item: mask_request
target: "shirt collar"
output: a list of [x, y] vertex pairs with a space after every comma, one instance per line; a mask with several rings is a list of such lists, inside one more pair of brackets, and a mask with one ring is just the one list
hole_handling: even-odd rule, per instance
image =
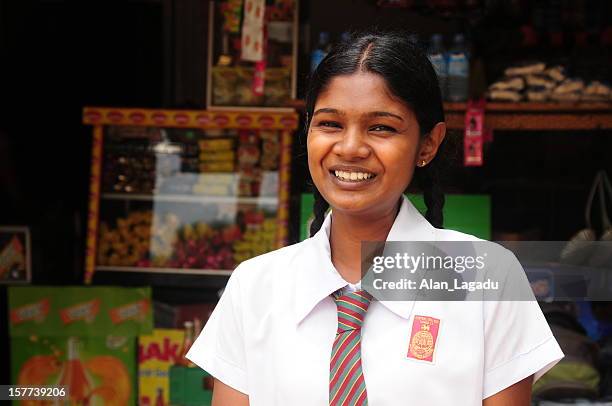
[[[296, 306], [295, 311], [297, 324], [299, 323], [326, 297], [337, 290], [347, 285], [346, 281], [341, 277], [331, 262], [331, 250], [329, 240], [332, 218], [331, 212], [326, 215], [320, 230], [312, 237], [305, 241], [306, 248], [302, 253], [303, 257], [298, 261], [298, 271], [295, 289]], [[386, 241], [435, 241], [435, 229], [419, 212], [406, 197], [402, 195], [402, 203], [398, 214], [391, 228]], [[414, 301], [380, 301], [384, 306], [401, 317], [408, 319], [411, 313]]]

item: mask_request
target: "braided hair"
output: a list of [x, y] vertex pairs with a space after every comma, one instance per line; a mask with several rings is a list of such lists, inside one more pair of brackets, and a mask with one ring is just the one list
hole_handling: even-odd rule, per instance
[[[414, 42], [410, 41], [408, 33], [397, 31], [384, 32], [376, 30], [352, 34], [349, 39], [335, 46], [312, 73], [306, 95], [306, 131], [308, 131], [318, 96], [336, 76], [365, 72], [377, 74], [384, 78], [388, 87], [394, 95], [404, 102], [415, 114], [419, 127], [421, 137], [427, 137], [436, 124], [445, 121], [441, 94], [437, 76], [433, 67], [425, 54]], [[443, 223], [443, 214], [444, 196], [438, 180], [440, 160], [445, 141], [443, 141], [435, 158], [425, 166], [416, 168], [413, 180], [422, 189], [427, 210], [425, 217], [434, 227], [441, 228]], [[310, 236], [314, 235], [321, 227], [329, 204], [313, 184], [314, 198], [314, 219], [310, 227]]]

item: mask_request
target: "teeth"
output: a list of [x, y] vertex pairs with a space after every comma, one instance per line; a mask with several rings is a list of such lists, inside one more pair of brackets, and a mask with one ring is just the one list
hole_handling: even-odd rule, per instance
[[335, 170], [335, 176], [343, 180], [352, 180], [350, 181], [366, 180], [375, 176], [371, 173], [357, 172], [351, 172]]

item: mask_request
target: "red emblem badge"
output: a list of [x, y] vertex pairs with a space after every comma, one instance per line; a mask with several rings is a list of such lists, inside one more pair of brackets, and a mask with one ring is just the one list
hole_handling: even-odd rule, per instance
[[408, 358], [411, 358], [422, 361], [433, 362], [433, 358], [439, 330], [440, 320], [432, 317], [415, 315], [413, 322], [408, 352]]

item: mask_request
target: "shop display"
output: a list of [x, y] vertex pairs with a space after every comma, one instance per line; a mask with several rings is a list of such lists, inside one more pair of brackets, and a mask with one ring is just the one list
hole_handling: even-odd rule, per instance
[[207, 105], [209, 109], [222, 109], [242, 107], [255, 107], [273, 110], [288, 110], [288, 102], [296, 98], [297, 40], [298, 31], [297, 0], [250, 1], [244, 2], [228, 0], [217, 2], [210, 2], [209, 61], [207, 87]]
[[206, 273], [232, 270], [242, 261], [283, 246], [287, 240], [289, 150], [291, 133], [297, 126], [297, 116], [293, 113], [246, 113], [224, 112], [92, 109], [85, 110], [85, 123], [95, 124], [86, 280], [90, 281], [95, 270], [127, 270]]
[[26, 227], [0, 226], [0, 284], [10, 284], [29, 283], [31, 279], [31, 264], [30, 241], [29, 229]]
[[172, 305], [154, 300], [154, 318], [156, 328], [171, 329], [179, 329], [184, 327], [184, 322], [187, 321], [199, 320], [201, 324], [205, 324], [208, 320], [214, 309], [216, 303], [211, 302], [205, 303], [197, 303], [177, 305]]
[[548, 67], [542, 62], [524, 62], [505, 70], [504, 77], [489, 86], [488, 99], [495, 101], [517, 102], [521, 101], [544, 102], [548, 101], [561, 102], [597, 102], [610, 101], [612, 96], [612, 90], [610, 86], [600, 81], [595, 80], [587, 83], [582, 78], [567, 78], [566, 68], [560, 65]]
[[[608, 210], [608, 204], [612, 202], [612, 183], [609, 179], [607, 174], [604, 170], [600, 170], [596, 175], [590, 190], [586, 204], [585, 213], [585, 222], [586, 228], [580, 230], [573, 235], [563, 249], [560, 255], [560, 260], [564, 263], [574, 265], [581, 265], [599, 267], [612, 263], [612, 253], [604, 246], [591, 243], [596, 241], [605, 242], [612, 241], [612, 224]], [[600, 219], [600, 225], [593, 224], [594, 217]]]
[[152, 315], [150, 303], [151, 292], [149, 288], [125, 289], [121, 288], [37, 287], [9, 288], [9, 323], [11, 343], [11, 383], [17, 385], [70, 385], [70, 403], [76, 405], [122, 405], [135, 404], [136, 394], [136, 336], [152, 331]]
[[332, 45], [329, 36], [329, 32], [323, 31], [319, 33], [317, 46], [312, 50], [311, 55], [311, 63], [310, 67], [311, 73], [313, 72], [331, 49]]
[[[443, 101], [456, 102], [465, 102], [469, 97], [470, 54], [470, 46], [467, 42], [464, 34], [458, 33], [453, 36], [452, 43], [449, 49], [445, 48], [443, 35], [439, 33], [435, 33], [429, 40], [429, 44], [426, 49], [427, 55], [437, 74]], [[420, 43], [418, 35], [412, 34], [410, 40], [415, 44], [420, 47]]]
[[[431, 38], [429, 46], [427, 50], [427, 55], [437, 74], [443, 100], [447, 100], [448, 86], [448, 65], [447, 52], [444, 47], [443, 40], [443, 36], [440, 34], [434, 34]], [[414, 43], [418, 43], [418, 38], [416, 38]]]
[[178, 406], [210, 406], [212, 402], [213, 377], [201, 368], [195, 367], [188, 367], [175, 365], [171, 367], [169, 372], [170, 382], [170, 404]]
[[169, 375], [169, 368], [176, 363], [181, 351], [181, 346], [184, 340], [184, 331], [177, 329], [154, 329], [152, 335], [146, 335], [138, 337], [138, 371], [139, 379], [138, 383], [139, 397], [139, 405], [143, 406], [148, 405], [152, 406], [165, 405], [169, 405], [170, 396]]
[[575, 308], [571, 303], [551, 303], [542, 306], [542, 310], [558, 343], [565, 356], [533, 385], [533, 396], [537, 399], [555, 400], [564, 399], [598, 399], [600, 395], [600, 374], [598, 367], [600, 356], [598, 345], [586, 335], [585, 331], [578, 321]]
[[459, 102], [466, 101], [469, 96], [469, 73], [470, 69], [469, 50], [465, 38], [463, 34], [456, 34], [453, 39], [453, 44], [448, 55], [448, 63], [447, 100], [453, 102]]
[[212, 400], [213, 378], [206, 372], [197, 366], [190, 360], [185, 357], [197, 337], [201, 331], [202, 323], [198, 317], [193, 320], [188, 320], [183, 323], [184, 327], [184, 338], [174, 365], [170, 367], [169, 372], [170, 394], [170, 401], [172, 405], [183, 406], [206, 406], [210, 405]]

